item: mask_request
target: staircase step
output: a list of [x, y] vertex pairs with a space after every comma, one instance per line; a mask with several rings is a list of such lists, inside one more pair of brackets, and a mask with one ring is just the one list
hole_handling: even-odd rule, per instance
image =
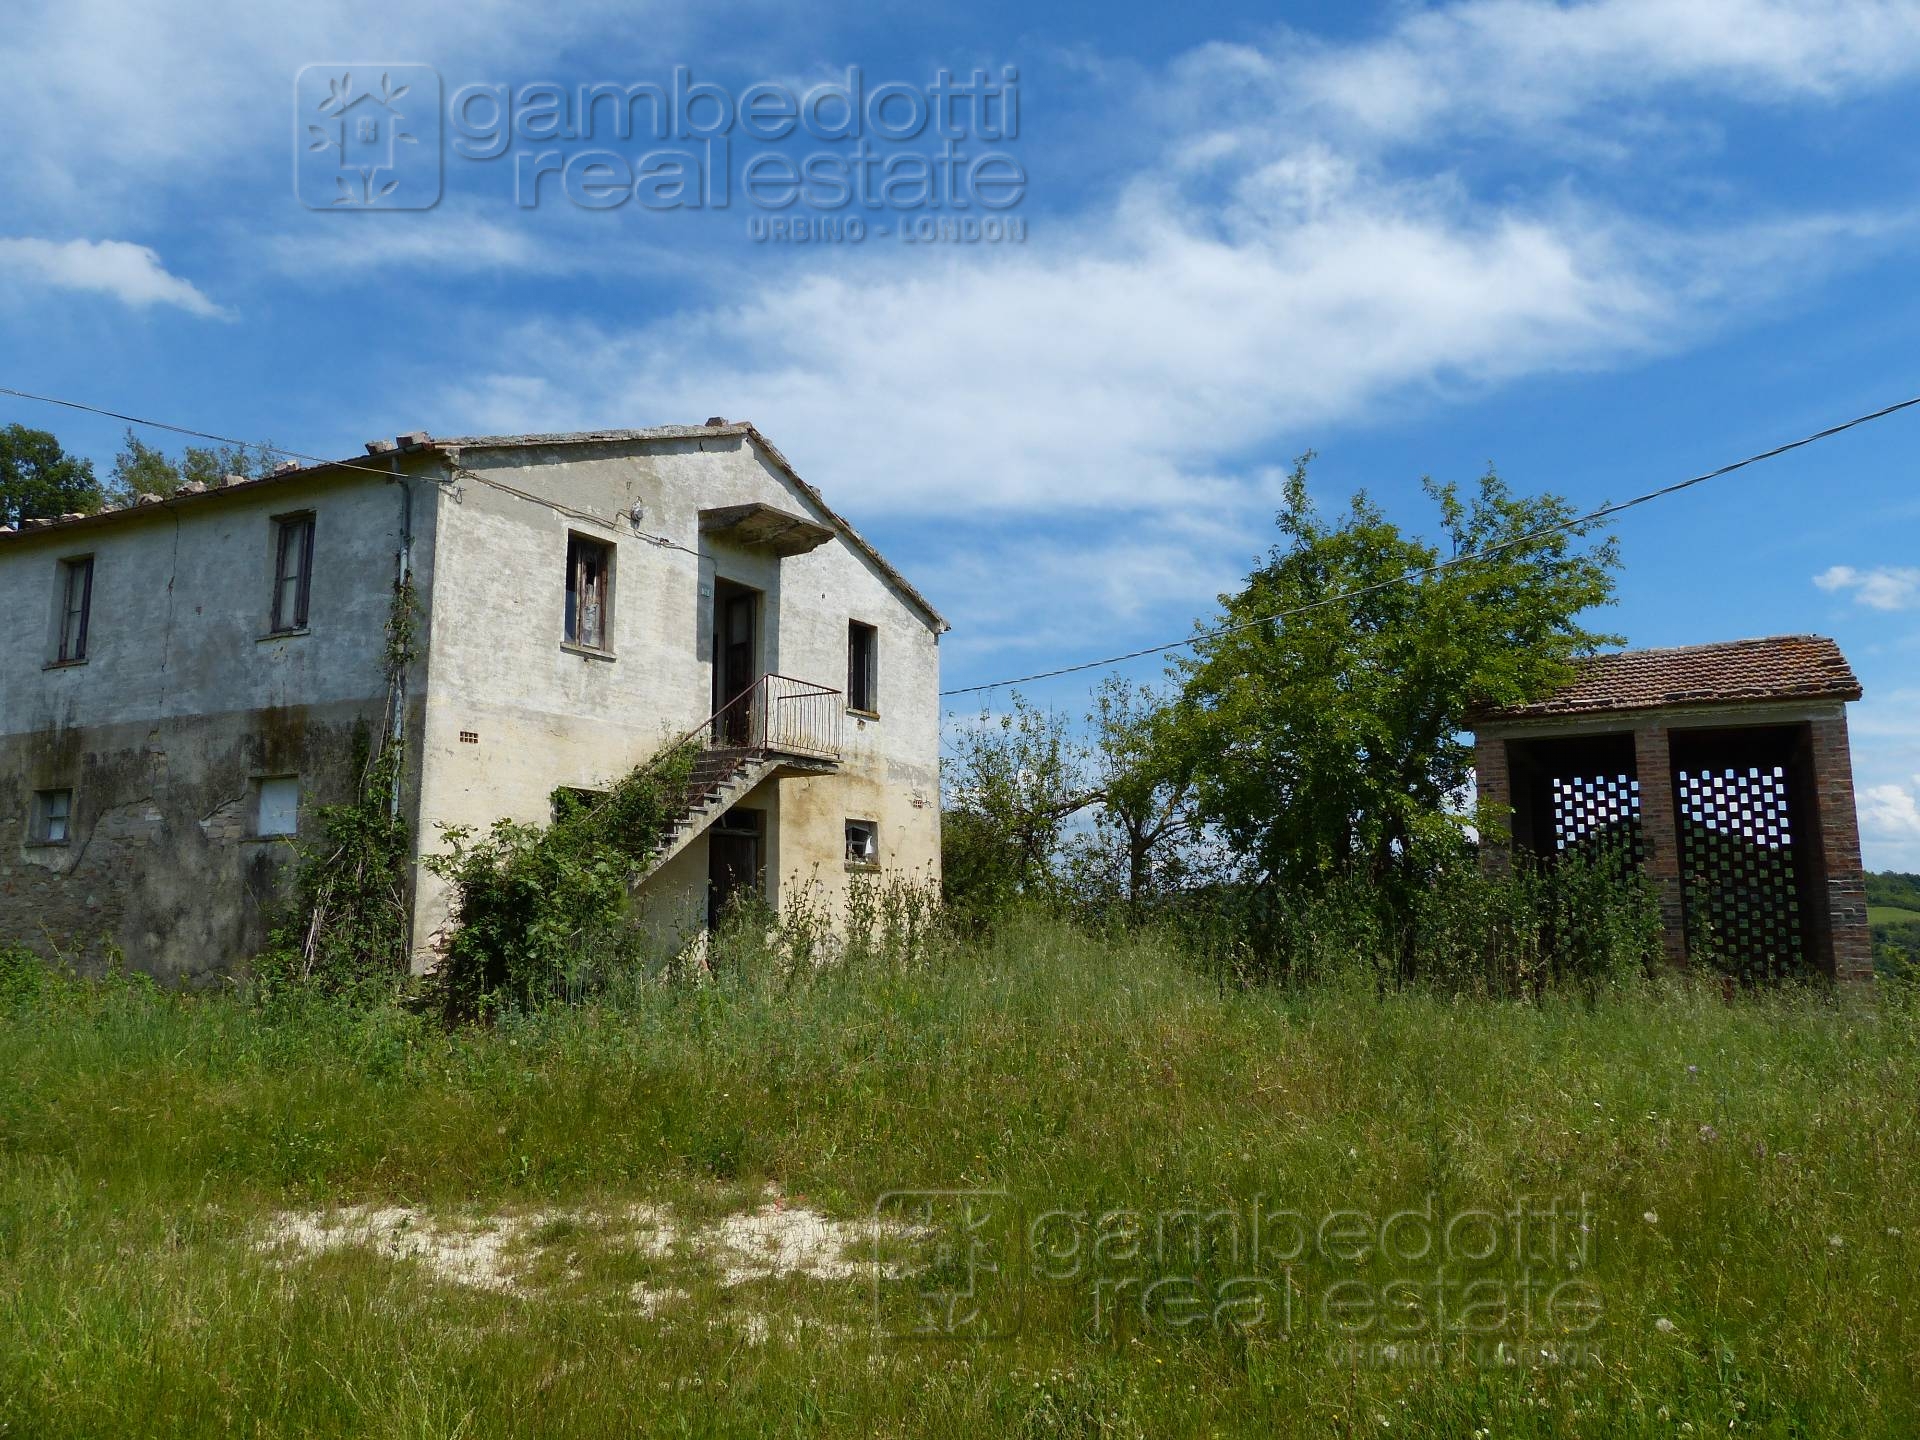
[[630, 880], [637, 889], [707, 829], [739, 799], [778, 767], [775, 761], [763, 752], [747, 750], [710, 751], [696, 758], [681, 813], [675, 817], [654, 859]]

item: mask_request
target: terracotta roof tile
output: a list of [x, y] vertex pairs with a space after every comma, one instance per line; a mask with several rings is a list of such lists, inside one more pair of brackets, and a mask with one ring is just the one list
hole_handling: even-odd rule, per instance
[[1684, 705], [1816, 699], [1858, 700], [1863, 693], [1859, 682], [1833, 639], [1801, 634], [1674, 648], [1624, 651], [1576, 660], [1577, 675], [1571, 684], [1546, 699], [1525, 706], [1476, 712], [1476, 721], [1520, 719], [1653, 709]]

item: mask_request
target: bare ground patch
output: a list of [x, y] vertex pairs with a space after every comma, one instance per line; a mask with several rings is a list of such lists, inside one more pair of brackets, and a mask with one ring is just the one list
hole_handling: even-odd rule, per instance
[[[420, 1207], [361, 1205], [278, 1213], [268, 1221], [254, 1247], [289, 1265], [328, 1254], [350, 1252], [416, 1264], [436, 1281], [480, 1292], [524, 1298], [571, 1292], [591, 1297], [595, 1279], [638, 1265], [645, 1273], [613, 1290], [649, 1318], [691, 1310], [697, 1294], [794, 1278], [838, 1286], [894, 1272], [877, 1259], [877, 1245], [907, 1234], [906, 1228], [874, 1220], [842, 1221], [786, 1200], [777, 1187], [768, 1186], [761, 1205], [704, 1221], [686, 1218], [666, 1206], [644, 1203], [606, 1209], [579, 1207], [469, 1214], [436, 1213]], [[846, 1326], [795, 1320], [778, 1328], [760, 1311], [744, 1310], [736, 1316], [748, 1344], [762, 1344], [775, 1330], [844, 1332]]]

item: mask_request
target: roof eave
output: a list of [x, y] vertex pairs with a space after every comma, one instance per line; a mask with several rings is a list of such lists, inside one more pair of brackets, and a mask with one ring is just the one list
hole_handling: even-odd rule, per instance
[[850, 522], [827, 502], [819, 489], [801, 477], [780, 449], [750, 422], [738, 421], [715, 425], [677, 426], [536, 434], [454, 437], [431, 440], [430, 445], [454, 458], [477, 451], [598, 444], [647, 443], [686, 439], [744, 438], [755, 444], [787, 480], [796, 486], [854, 546], [871, 559], [889, 583], [922, 614], [936, 634], [949, 632], [952, 626], [915, 586], [880, 553]]
[[[197, 490], [176, 492], [171, 495], [51, 520], [44, 523], [23, 522], [16, 528], [0, 529], [0, 543], [24, 541], [109, 526], [137, 517], [166, 513], [222, 498], [249, 495], [262, 488], [295, 481], [339, 478], [351, 475], [365, 475], [381, 481], [391, 481], [396, 475], [366, 463], [330, 460]], [[420, 448], [398, 454], [419, 455]]]

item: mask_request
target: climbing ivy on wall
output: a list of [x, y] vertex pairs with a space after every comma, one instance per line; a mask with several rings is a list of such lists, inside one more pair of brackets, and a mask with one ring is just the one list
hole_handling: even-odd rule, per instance
[[633, 930], [627, 922], [632, 879], [664, 846], [685, 808], [696, 746], [681, 742], [636, 768], [604, 793], [586, 797], [564, 789], [553, 794], [555, 818], [548, 826], [500, 819], [481, 837], [468, 827], [446, 827], [447, 851], [425, 863], [453, 887], [455, 926], [436, 977], [445, 1006], [454, 1018], [484, 1016], [506, 1007], [538, 1005], [552, 999], [575, 997], [594, 986], [612, 965], [632, 960]]
[[[425, 861], [454, 890], [454, 927], [431, 987], [451, 1016], [462, 1019], [578, 993], [632, 945], [627, 918], [632, 877], [665, 845], [686, 805], [696, 746], [672, 745], [598, 796], [556, 791], [551, 825], [500, 820], [479, 837], [467, 827], [446, 827], [447, 851]], [[397, 805], [405, 753], [395, 723], [415, 645], [417, 618], [412, 583], [396, 585], [383, 650], [390, 706], [379, 736], [361, 731], [355, 753], [356, 792], [348, 802], [318, 808], [310, 840], [296, 841], [300, 853], [285, 905], [254, 968], [262, 995], [273, 997], [304, 989], [365, 1000], [392, 996], [410, 975], [412, 834]]]
[[296, 841], [298, 855], [288, 903], [271, 929], [267, 947], [255, 962], [255, 977], [264, 995], [275, 996], [297, 987], [369, 999], [393, 993], [409, 974], [411, 835], [397, 802], [405, 749], [393, 720], [404, 701], [404, 680], [412, 658], [417, 624], [415, 590], [409, 577], [396, 584], [386, 626], [384, 664], [389, 710], [378, 737], [362, 729], [356, 736], [354, 763], [357, 785], [351, 800], [317, 809], [312, 840]]

